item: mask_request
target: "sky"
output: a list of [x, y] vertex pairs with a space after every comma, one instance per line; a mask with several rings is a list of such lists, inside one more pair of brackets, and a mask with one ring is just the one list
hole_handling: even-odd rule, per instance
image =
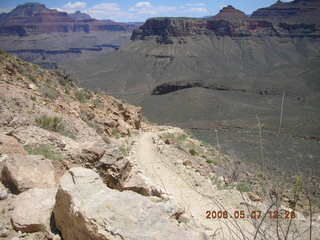
[[[162, 16], [173, 17], [181, 16], [186, 17], [196, 17], [211, 16], [217, 14], [222, 7], [229, 5], [231, 5], [244, 12], [250, 14], [255, 10], [259, 8], [268, 6], [276, 2], [276, 0], [160, 0], [162, 1], [151, 0], [81, 0], [75, 1], [65, 0], [0, 0], [0, 12], [7, 12], [13, 9], [17, 5], [32, 1], [44, 4], [49, 8], [52, 8], [71, 13], [79, 10], [88, 14], [97, 19], [110, 19], [116, 21], [127, 22], [144, 21], [149, 18], [154, 17], [164, 17]], [[287, 2], [290, 0], [282, 0]]]

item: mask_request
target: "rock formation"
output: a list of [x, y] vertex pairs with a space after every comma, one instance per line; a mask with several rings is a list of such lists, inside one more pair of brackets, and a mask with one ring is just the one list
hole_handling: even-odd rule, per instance
[[30, 233], [37, 232], [42, 232], [47, 233], [49, 238], [51, 234], [52, 220], [52, 212], [56, 201], [55, 200], [57, 189], [55, 188], [44, 188], [46, 189], [33, 188], [23, 193], [18, 195], [13, 204], [14, 210], [11, 219], [14, 229], [18, 231]]
[[57, 194], [54, 212], [55, 219], [57, 226], [65, 240], [80, 239], [99, 239], [104, 240], [115, 239], [126, 239], [130, 240], [149, 239], [185, 239], [189, 238], [194, 239], [205, 239], [203, 234], [198, 233], [183, 225], [179, 226], [178, 221], [169, 218], [175, 215], [178, 210], [168, 204], [157, 204], [148, 199], [130, 191], [120, 192], [109, 189], [105, 186], [96, 173], [91, 170], [80, 168], [73, 168], [61, 178], [60, 186]]
[[45, 5], [37, 3], [25, 3], [27, 4], [20, 5], [10, 12], [6, 14], [2, 14], [0, 20], [0, 35], [15, 35], [24, 36], [34, 34], [60, 32], [64, 33], [71, 32], [85, 32], [87, 33], [93, 31], [129, 31], [136, 27], [130, 24], [118, 23], [109, 20], [107, 21], [99, 21], [81, 13], [70, 14], [46, 8]]
[[319, 16], [320, 10], [320, 4], [319, 0], [293, 0], [295, 1], [285, 2], [279, 1], [269, 7], [259, 9], [252, 14], [252, 18], [263, 19], [267, 19], [273, 21], [289, 21], [310, 22], [314, 23], [319, 21], [320, 15]]
[[[264, 136], [265, 149], [264, 156], [270, 162], [272, 167], [282, 162], [282, 168], [294, 167], [289, 162], [297, 160], [302, 170], [310, 151], [319, 156], [318, 142], [310, 139], [319, 139], [319, 100], [320, 48], [319, 1], [302, 1], [279, 2], [269, 7], [255, 11], [250, 17], [230, 6], [224, 8], [215, 16], [200, 19], [163, 17], [150, 19], [132, 34], [132, 42], [116, 52], [85, 61], [67, 65], [66, 69], [70, 70], [79, 77], [81, 86], [93, 89], [103, 89], [108, 93], [122, 97], [132, 103], [143, 106], [145, 115], [152, 121], [164, 124], [172, 124], [194, 130], [196, 134], [204, 140], [209, 140], [213, 144], [217, 143], [216, 129], [219, 136], [226, 141], [224, 146], [231, 152], [238, 148], [235, 154], [243, 160], [250, 159], [254, 162], [261, 162], [255, 149], [259, 149], [258, 142], [254, 144], [250, 141], [256, 138], [257, 114], [263, 123], [264, 130], [272, 134]], [[279, 136], [279, 119], [283, 94], [286, 104], [286, 120], [284, 132], [292, 137]], [[274, 139], [279, 137], [279, 142], [286, 142], [287, 148], [278, 144]], [[310, 166], [317, 162], [312, 159], [312, 164], [306, 167], [311, 169], [306, 174], [317, 169]], [[289, 146], [296, 146], [292, 154], [287, 152]], [[289, 11], [293, 12], [291, 17], [287, 17]]]
[[71, 14], [68, 15], [70, 16], [77, 21], [86, 20], [91, 20], [92, 18], [91, 16], [85, 13], [79, 12], [81, 11], [76, 11], [75, 13]]
[[[309, 20], [305, 20], [301, 17], [305, 14], [309, 16], [318, 15], [320, 7], [317, 1], [313, 4], [312, 0], [311, 3], [301, 4], [301, 8], [295, 8], [293, 3], [278, 3], [268, 8], [258, 10], [250, 17], [231, 6], [224, 7], [216, 16], [202, 19], [180, 18], [155, 18], [147, 20], [145, 24], [139, 29], [134, 31], [131, 40], [142, 40], [147, 37], [158, 36], [165, 40], [161, 43], [173, 43], [170, 37], [196, 36], [201, 34], [208, 35], [235, 37], [311, 37], [320, 37], [320, 32], [317, 17]], [[292, 9], [296, 12], [288, 15], [297, 15], [294, 23], [282, 18], [282, 10]], [[291, 27], [294, 31], [289, 31]], [[303, 9], [307, 9], [305, 13]]]
[[50, 160], [45, 159], [41, 156], [15, 156], [8, 159], [4, 162], [2, 172], [2, 181], [9, 187], [12, 192], [16, 193], [20, 193], [33, 188], [45, 188], [54, 187], [56, 184], [56, 180], [53, 166]]
[[[268, 207], [256, 190], [247, 194], [236, 191], [234, 186], [242, 186], [240, 181], [249, 181], [250, 172], [241, 170], [241, 164], [236, 164], [236, 179], [231, 157], [212, 147], [205, 146], [180, 129], [150, 125], [142, 120], [141, 109], [130, 105], [103, 94], [97, 94], [85, 89], [78, 88], [69, 77], [60, 73], [41, 69], [37, 66], [23, 61], [5, 53], [0, 53], [0, 102], [0, 154], [1, 180], [5, 185], [0, 184], [0, 236], [6, 239], [43, 240], [103, 239], [107, 240], [174, 239], [233, 239], [240, 234], [247, 238], [256, 232], [255, 225], [242, 219], [235, 226], [231, 226], [222, 219], [219, 225], [214, 220], [205, 218], [207, 209], [228, 209], [231, 213], [235, 208], [245, 212], [250, 208], [264, 210]], [[290, 237], [297, 232], [301, 232], [302, 240], [308, 234], [309, 224], [302, 215], [294, 221]], [[272, 238], [276, 235], [272, 229], [266, 236]], [[231, 189], [218, 189], [220, 184]], [[313, 229], [318, 234], [318, 228], [316, 224]], [[267, 222], [263, 227], [272, 228]]]

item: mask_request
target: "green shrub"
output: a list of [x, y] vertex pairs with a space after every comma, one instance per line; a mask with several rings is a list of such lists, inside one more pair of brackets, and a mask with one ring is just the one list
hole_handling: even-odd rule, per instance
[[52, 100], [54, 100], [58, 98], [59, 94], [59, 93], [56, 89], [49, 87], [42, 87], [40, 90], [43, 96]]
[[[26, 74], [26, 76], [29, 78], [30, 81], [32, 81], [33, 83], [37, 83], [37, 79], [33, 75], [24, 73], [24, 74]], [[28, 71], [28, 70], [25, 70], [25, 71]], [[23, 73], [22, 74], [23, 74]]]
[[45, 115], [35, 119], [36, 125], [41, 128], [51, 131], [56, 132], [68, 137], [73, 138], [75, 137], [71, 133], [66, 130], [61, 117], [53, 116], [55, 117], [45, 116]]
[[114, 138], [118, 138], [117, 139], [122, 137], [122, 135], [120, 131], [116, 128], [113, 128], [111, 134]]
[[236, 187], [237, 190], [241, 192], [251, 192], [252, 190], [251, 185], [248, 183], [238, 183]]
[[35, 119], [37, 126], [41, 127], [42, 128], [50, 131], [59, 132], [64, 131], [64, 126], [62, 122], [62, 119], [63, 118], [54, 116], [55, 117], [45, 116], [45, 115]]
[[167, 139], [165, 138], [170, 139], [175, 139], [175, 135], [171, 133], [166, 133], [162, 135], [161, 136], [161, 137]]
[[197, 156], [198, 154], [196, 150], [192, 149], [190, 149], [189, 152], [192, 156]]
[[50, 145], [41, 144], [43, 145], [35, 146], [25, 146], [26, 151], [30, 154], [33, 155], [41, 155], [48, 159], [53, 160], [62, 160], [64, 156], [60, 153], [54, 151]]
[[68, 95], [70, 95], [71, 91], [73, 87], [72, 83], [65, 83], [67, 84], [63, 85], [64, 89], [64, 93]]
[[94, 106], [99, 109], [103, 109], [104, 108], [104, 104], [102, 103], [100, 99], [96, 98], [93, 102]]
[[215, 160], [210, 159], [206, 161], [208, 164], [217, 164]]
[[75, 96], [78, 101], [82, 103], [84, 103], [89, 100], [92, 96], [92, 93], [88, 90], [84, 89], [80, 89], [75, 92]]
[[57, 78], [58, 81], [60, 85], [64, 86], [69, 85], [69, 86], [72, 85], [72, 81], [71, 76], [67, 74], [57, 70], [56, 72]]
[[120, 146], [119, 150], [122, 154], [124, 157], [129, 156], [130, 150], [125, 144], [124, 144]]
[[188, 136], [184, 134], [182, 134], [178, 136], [177, 140], [177, 144], [180, 145], [182, 144], [187, 140]]

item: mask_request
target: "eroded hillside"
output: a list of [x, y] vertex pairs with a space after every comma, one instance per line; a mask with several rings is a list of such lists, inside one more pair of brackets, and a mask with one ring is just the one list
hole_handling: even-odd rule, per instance
[[[260, 239], [274, 239], [278, 228], [288, 229], [288, 236], [305, 240], [312, 225], [313, 240], [317, 238], [320, 225], [317, 204], [312, 205], [311, 218], [313, 222], [308, 221], [310, 214], [306, 202], [309, 191], [302, 190], [305, 181], [295, 177], [284, 186], [261, 171], [250, 170], [247, 165], [235, 160], [219, 148], [214, 148], [197, 141], [188, 133], [178, 128], [153, 125], [142, 120], [141, 109], [125, 103], [112, 97], [96, 93], [77, 87], [67, 75], [42, 69], [38, 66], [21, 60], [6, 53], [0, 52], [0, 171], [1, 175], [0, 194], [0, 239], [63, 239], [67, 240], [82, 239], [125, 240], [156, 239], [190, 239], [194, 240], [235, 238], [250, 239], [255, 235]], [[275, 211], [281, 211], [279, 219], [274, 217]], [[314, 191], [318, 191], [312, 184], [308, 184]], [[219, 212], [220, 217], [214, 216], [214, 211]], [[316, 198], [312, 195], [312, 204]]]
[[319, 23], [318, 19], [319, 1], [297, 0], [286, 3], [278, 2], [269, 7], [257, 10], [250, 17], [231, 6], [226, 7], [215, 16], [203, 19], [181, 18], [156, 18], [150, 19], [131, 35], [132, 42], [118, 51], [98, 58], [92, 58], [86, 61], [72, 61], [65, 67], [80, 78], [80, 85], [108, 93], [143, 107], [145, 114], [151, 121], [173, 125], [193, 130], [198, 137], [213, 144], [217, 144], [216, 130], [223, 149], [241, 160], [262, 165], [267, 163], [274, 171], [319, 176], [319, 137], [320, 133], [319, 116], [319, 74], [320, 58]]

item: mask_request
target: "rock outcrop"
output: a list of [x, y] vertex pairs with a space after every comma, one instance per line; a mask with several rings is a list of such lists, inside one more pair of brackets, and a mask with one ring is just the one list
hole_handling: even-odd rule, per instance
[[76, 11], [75, 13], [71, 14], [68, 15], [70, 16], [77, 21], [87, 20], [91, 20], [92, 18], [91, 16], [85, 13], [79, 12], [81, 11]]
[[55, 200], [57, 189], [53, 188], [44, 189], [34, 188], [22, 193], [18, 195], [13, 204], [14, 209], [12, 213], [11, 221], [15, 230], [18, 231], [30, 233], [35, 232], [43, 232], [51, 236], [51, 226], [54, 225], [52, 214], [53, 209], [55, 204]]
[[65, 33], [70, 32], [81, 32], [102, 31], [130, 31], [137, 26], [123, 23], [117, 23], [109, 20], [107, 21], [101, 21], [94, 19], [87, 15], [83, 15], [82, 13], [77, 13], [70, 15], [68, 13], [46, 8], [45, 5], [37, 3], [25, 3], [27, 4], [20, 5], [10, 12], [6, 14], [2, 14], [0, 20], [0, 35], [15, 35], [24, 36], [32, 34], [46, 33], [61, 32]]
[[[44, 70], [35, 65], [24, 62], [10, 55], [0, 53], [0, 71], [1, 79], [0, 83], [1, 107], [1, 111], [0, 126], [5, 126], [12, 130], [12, 134], [21, 142], [26, 145], [41, 143], [46, 144], [53, 143], [60, 151], [71, 149], [76, 145], [75, 140], [81, 139], [81, 143], [90, 142], [99, 142], [107, 141], [108, 137], [118, 137], [125, 136], [140, 129], [142, 125], [142, 108], [135, 107], [109, 96], [101, 94], [95, 94], [87, 90], [77, 87], [69, 76], [57, 72]], [[50, 121], [54, 119], [59, 122], [60, 127], [49, 127], [50, 123], [41, 123], [41, 119]], [[27, 76], [24, 74], [28, 72]]]
[[267, 19], [273, 21], [289, 21], [312, 22], [319, 22], [320, 18], [320, 0], [293, 0], [295, 1], [286, 2], [278, 1], [274, 4], [269, 7], [263, 8], [257, 10], [252, 14], [252, 18], [263, 19]]
[[[256, 208], [258, 204], [266, 210], [262, 196], [256, 194], [259, 190], [260, 182], [247, 172], [238, 161], [232, 165], [230, 158], [219, 150], [206, 146], [178, 128], [156, 126], [148, 124], [142, 120], [141, 109], [100, 93], [98, 94], [85, 89], [78, 88], [68, 76], [54, 71], [46, 71], [0, 51], [0, 151], [0, 169], [3, 164], [2, 180], [9, 189], [0, 184], [0, 236], [7, 239], [42, 240], [50, 239], [57, 240], [62, 238], [66, 240], [83, 239], [116, 240], [167, 239], [177, 240], [192, 239], [233, 239], [241, 235], [246, 238], [256, 232], [256, 228], [242, 219], [239, 230], [223, 222], [219, 225], [212, 219], [205, 219], [207, 208], [228, 210]], [[182, 85], [178, 81], [176, 85], [163, 85], [157, 89], [159, 94], [181, 87], [196, 87], [196, 85]], [[240, 194], [233, 189], [220, 191], [218, 186], [231, 188], [240, 187], [252, 191], [248, 196]], [[310, 226], [306, 223], [297, 230], [306, 233]], [[60, 186], [56, 186], [55, 178], [60, 178]], [[293, 223], [302, 223], [299, 219]], [[260, 228], [267, 229], [268, 225]], [[272, 230], [269, 235], [273, 238]], [[292, 233], [297, 234], [295, 228]]]
[[[112, 200], [112, 205], [116, 209], [118, 205], [114, 204], [117, 198], [124, 196], [123, 204], [131, 200], [126, 198], [127, 194], [123, 194], [119, 191], [124, 189], [111, 190], [105, 185], [111, 178], [109, 173], [120, 183], [119, 177], [126, 175], [121, 171], [119, 176], [112, 175], [114, 172], [103, 172], [109, 169], [104, 163], [112, 167], [122, 168], [121, 164], [112, 164], [112, 160], [119, 161], [124, 160], [125, 165], [129, 163], [126, 157], [128, 144], [124, 139], [137, 134], [146, 123], [142, 119], [142, 109], [128, 104], [109, 96], [94, 93], [88, 90], [77, 87], [69, 77], [58, 72], [41, 69], [40, 67], [23, 61], [7, 53], [0, 52], [0, 147], [0, 237], [18, 237], [26, 240], [41, 239], [61, 239], [54, 235], [55, 223], [52, 213], [56, 198], [57, 180], [70, 168], [74, 166], [84, 166], [93, 168], [105, 178], [104, 183], [100, 180], [100, 187], [106, 189], [106, 193], [116, 193]], [[172, 214], [182, 210], [174, 207], [159, 208], [159, 212], [168, 209], [168, 225], [175, 232], [177, 220], [169, 220], [172, 208]], [[130, 190], [129, 196], [133, 194], [132, 201], [137, 199], [148, 200]], [[139, 219], [138, 225], [144, 220]], [[112, 182], [108, 185], [117, 185]], [[100, 201], [97, 197], [94, 201]], [[65, 199], [61, 199], [66, 205]]]
[[54, 168], [50, 160], [46, 159], [41, 156], [36, 156], [28, 155], [26, 156], [13, 156], [6, 160], [3, 167], [2, 172], [2, 181], [9, 187], [12, 192], [16, 193], [20, 193], [33, 188], [47, 188], [56, 186], [56, 178]]
[[0, 152], [1, 154], [14, 155], [27, 155], [27, 153], [23, 147], [14, 137], [0, 134]]
[[[131, 40], [142, 40], [153, 36], [159, 38], [157, 42], [167, 44], [173, 43], [173, 39], [179, 37], [194, 36], [203, 34], [208, 35], [235, 37], [315, 37], [320, 38], [320, 30], [317, 18], [309, 17], [314, 15], [319, 16], [320, 9], [320, 5], [318, 1], [308, 1], [295, 1], [292, 3], [277, 3], [268, 8], [258, 10], [249, 17], [244, 13], [231, 6], [224, 7], [216, 16], [202, 19], [182, 18], [154, 18], [147, 20], [145, 24], [133, 32]], [[289, 16], [296, 15], [300, 17], [293, 18], [294, 22], [285, 18], [288, 14]], [[307, 19], [301, 16], [308, 16]], [[289, 31], [293, 29], [296, 31]]]
[[[93, 89], [102, 89], [111, 94], [117, 93], [130, 102], [143, 106], [145, 115], [152, 121], [162, 124], [173, 123], [181, 127], [191, 129], [204, 140], [219, 145], [220, 138], [229, 140], [224, 145], [229, 153], [238, 148], [236, 155], [244, 161], [259, 162], [254, 149], [259, 149], [259, 144], [248, 139], [255, 139], [257, 122], [256, 115], [260, 117], [264, 127], [263, 131], [271, 131], [274, 135], [265, 136], [264, 143], [265, 157], [271, 162], [278, 158], [283, 164], [283, 168], [287, 169], [289, 160], [296, 159], [301, 163], [300, 168], [305, 164], [309, 154], [306, 149], [312, 148], [311, 152], [318, 154], [317, 141], [301, 141], [295, 136], [319, 136], [319, 124], [315, 124], [319, 116], [319, 100], [320, 32], [318, 15], [307, 9], [319, 9], [317, 1], [300, 0], [276, 4], [277, 8], [286, 9], [300, 7], [294, 10], [299, 14], [303, 13], [305, 17], [259, 17], [255, 14], [248, 16], [230, 6], [225, 8], [216, 16], [201, 19], [185, 18], [152, 18], [132, 34], [132, 42], [118, 51], [97, 59], [70, 64], [68, 68], [77, 73], [83, 86]], [[279, 135], [279, 143], [284, 141], [290, 146], [296, 146], [296, 152], [289, 153], [283, 145], [278, 145], [274, 139], [278, 131], [278, 123], [281, 100], [284, 93], [287, 102], [285, 132], [293, 137], [289, 139]], [[317, 160], [311, 160], [313, 166]], [[299, 157], [303, 151], [303, 157]]]
[[227, 7], [222, 8], [218, 14], [211, 18], [218, 19], [219, 19], [231, 21], [239, 21], [248, 20], [249, 16], [248, 16], [243, 12], [237, 9], [230, 5], [226, 6]]
[[175, 215], [177, 209], [167, 203], [155, 203], [148, 199], [131, 191], [120, 192], [109, 189], [105, 186], [96, 173], [91, 170], [82, 168], [73, 168], [62, 177], [56, 199], [56, 204], [54, 210], [54, 215], [57, 226], [65, 240], [80, 239], [122, 240], [159, 239], [170, 239], [174, 240], [183, 239], [205, 239], [203, 234], [194, 231], [189, 227], [182, 225], [179, 226], [178, 222], [171, 217]]

